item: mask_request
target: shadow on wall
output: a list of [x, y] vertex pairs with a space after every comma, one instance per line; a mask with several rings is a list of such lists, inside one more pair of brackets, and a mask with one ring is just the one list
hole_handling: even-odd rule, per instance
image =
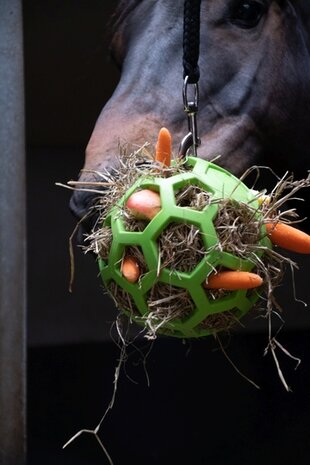
[[76, 249], [76, 267], [78, 271], [76, 276], [75, 291], [71, 296], [68, 292], [69, 268], [68, 239], [75, 225], [68, 208], [70, 192], [54, 186], [55, 181], [64, 182], [70, 179], [76, 179], [83, 164], [84, 150], [99, 112], [111, 94], [118, 80], [118, 72], [109, 60], [107, 23], [117, 2], [96, 0], [89, 3], [82, 0], [52, 1], [39, 2], [35, 0], [24, 0], [23, 5], [24, 19], [26, 90], [28, 233], [28, 332], [30, 345], [45, 345], [71, 342], [101, 340], [108, 337], [110, 323], [114, 318], [114, 309], [109, 299], [103, 296], [100, 282], [97, 278], [97, 267], [92, 257], [85, 257]]
[[[116, 0], [93, 0], [89, 2], [82, 0], [48, 0], [41, 2], [34, 0], [23, 0], [24, 22], [25, 61], [26, 83], [26, 124], [28, 147], [77, 147], [84, 149], [103, 104], [111, 95], [119, 77], [119, 73], [111, 62], [108, 54], [110, 29], [107, 25], [117, 2]], [[72, 173], [76, 174], [81, 165], [72, 165]]]

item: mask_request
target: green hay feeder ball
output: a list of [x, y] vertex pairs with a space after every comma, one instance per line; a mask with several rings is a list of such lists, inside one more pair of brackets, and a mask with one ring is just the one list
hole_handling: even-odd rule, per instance
[[[146, 328], [149, 337], [155, 337], [157, 333], [183, 338], [197, 338], [228, 329], [248, 312], [260, 297], [261, 288], [229, 291], [205, 289], [205, 281], [220, 270], [256, 271], [258, 260], [271, 245], [266, 235], [262, 214], [257, 195], [238, 179], [222, 168], [203, 159], [188, 157], [182, 172], [176, 170], [174, 174], [165, 177], [158, 170], [158, 175], [142, 175], [109, 212], [102, 227], [111, 232], [109, 251], [105, 259], [99, 258], [100, 273], [105, 286], [120, 309], [133, 320]], [[158, 213], [150, 220], [138, 220], [129, 215], [125, 205], [132, 194], [143, 189], [148, 189], [159, 193], [161, 205]], [[122, 264], [125, 256], [134, 256], [140, 271], [140, 277], [135, 282], [131, 282], [123, 276]], [[232, 241], [234, 237], [240, 238], [241, 249], [234, 247]], [[245, 216], [245, 223], [240, 217], [240, 208]]]

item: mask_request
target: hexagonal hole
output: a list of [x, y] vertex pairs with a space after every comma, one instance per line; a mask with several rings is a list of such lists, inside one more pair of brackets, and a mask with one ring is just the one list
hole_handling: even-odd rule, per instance
[[[142, 219], [136, 217], [128, 208], [124, 207], [122, 209], [122, 217], [124, 226], [127, 231], [138, 232], [142, 232], [148, 224], [149, 224], [150, 220], [146, 218], [146, 219], [142, 218]], [[149, 188], [150, 187], [145, 187], [145, 189], [147, 189], [151, 190], [155, 192], [158, 192], [158, 186], [152, 186]], [[135, 193], [140, 191], [144, 189], [137, 189], [134, 193]]]
[[107, 291], [112, 298], [116, 306], [120, 310], [124, 310], [135, 316], [139, 314], [134, 301], [131, 295], [117, 284], [116, 282], [112, 280], [107, 287]]
[[224, 312], [208, 315], [198, 326], [199, 329], [204, 330], [208, 330], [214, 332], [227, 331], [237, 324], [242, 326], [239, 319], [240, 311], [237, 307], [232, 309]]
[[170, 223], [157, 239], [159, 250], [161, 268], [168, 268], [173, 271], [186, 272], [192, 272], [202, 259], [205, 253], [205, 249], [200, 230], [192, 224], [180, 223]]
[[187, 289], [181, 288], [164, 283], [158, 281], [151, 289], [148, 294], [147, 301], [150, 310], [157, 320], [167, 322], [176, 319], [182, 319], [190, 315], [196, 307]]
[[247, 204], [230, 199], [225, 199], [220, 201], [218, 211], [214, 221], [215, 228], [223, 251], [231, 253], [239, 257], [244, 258], [253, 252], [253, 245], [257, 245], [260, 235], [260, 223], [255, 216], [255, 210]]
[[206, 206], [210, 204], [212, 196], [210, 192], [205, 191], [205, 190], [198, 186], [193, 184], [190, 184], [185, 186], [180, 189], [176, 190], [175, 197], [176, 205], [182, 207], [188, 207], [199, 211], [203, 210]]
[[135, 260], [139, 267], [140, 273], [140, 277], [148, 271], [144, 255], [142, 250], [140, 246], [135, 245], [132, 245], [125, 247], [123, 256], [126, 257], [131, 257]]

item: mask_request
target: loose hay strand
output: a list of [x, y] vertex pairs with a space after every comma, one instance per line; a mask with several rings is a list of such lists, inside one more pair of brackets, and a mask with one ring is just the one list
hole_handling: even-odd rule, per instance
[[260, 390], [261, 389], [259, 385], [258, 385], [244, 374], [240, 370], [236, 365], [231, 359], [228, 355], [225, 349], [219, 336], [217, 335], [215, 335], [216, 340], [218, 343], [223, 354], [228, 361], [239, 375], [243, 378], [248, 382], [253, 385], [256, 389]]
[[97, 425], [94, 429], [83, 429], [79, 431], [74, 435], [63, 445], [63, 449], [65, 448], [73, 442], [79, 437], [83, 434], [89, 434], [94, 435], [97, 441], [102, 449], [104, 453], [107, 458], [110, 465], [114, 465], [113, 461], [111, 457], [99, 436], [99, 432], [102, 425], [108, 413], [113, 407], [115, 400], [116, 395], [119, 376], [121, 367], [124, 359], [125, 353], [125, 346], [123, 346], [121, 351], [121, 355], [119, 359], [118, 365], [116, 366], [114, 378], [113, 388], [113, 392], [111, 400], [105, 412]]
[[99, 432], [106, 417], [109, 412], [113, 407], [115, 402], [120, 374], [121, 368], [127, 357], [127, 351], [128, 343], [126, 340], [126, 335], [123, 334], [120, 327], [117, 322], [117, 330], [120, 342], [121, 343], [117, 345], [120, 349], [120, 354], [118, 362], [115, 368], [113, 386], [113, 391], [111, 399], [109, 404], [96, 427], [93, 429], [82, 429], [75, 434], [63, 445], [63, 449], [67, 447], [79, 437], [83, 434], [89, 434], [94, 435], [96, 439], [104, 453], [110, 465], [114, 465], [113, 461], [111, 457], [99, 436]]

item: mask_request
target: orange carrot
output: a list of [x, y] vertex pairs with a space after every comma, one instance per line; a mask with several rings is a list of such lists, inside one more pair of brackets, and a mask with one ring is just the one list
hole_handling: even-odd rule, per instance
[[171, 162], [171, 154], [172, 148], [171, 150], [172, 139], [169, 130], [164, 127], [160, 129], [156, 146], [156, 149], [155, 160], [158, 161], [164, 165], [168, 167], [170, 166]]
[[266, 226], [267, 233], [272, 243], [290, 251], [301, 253], [308, 254], [310, 253], [310, 235], [295, 228], [286, 224], [282, 223], [272, 224], [273, 223], [264, 225]]
[[161, 209], [161, 201], [160, 196], [158, 193], [148, 189], [142, 189], [144, 190], [137, 191], [132, 194], [127, 201], [126, 206], [137, 219], [147, 219], [151, 220]]
[[250, 289], [255, 288], [261, 286], [263, 282], [262, 278], [258, 275], [254, 273], [247, 272], [241, 271], [223, 271], [216, 273], [209, 276], [205, 283], [204, 287], [208, 289], [238, 290], [245, 289]]
[[121, 272], [125, 279], [127, 279], [130, 283], [134, 283], [137, 282], [140, 276], [140, 269], [139, 265], [134, 257], [128, 256], [127, 256], [123, 258], [121, 266]]

